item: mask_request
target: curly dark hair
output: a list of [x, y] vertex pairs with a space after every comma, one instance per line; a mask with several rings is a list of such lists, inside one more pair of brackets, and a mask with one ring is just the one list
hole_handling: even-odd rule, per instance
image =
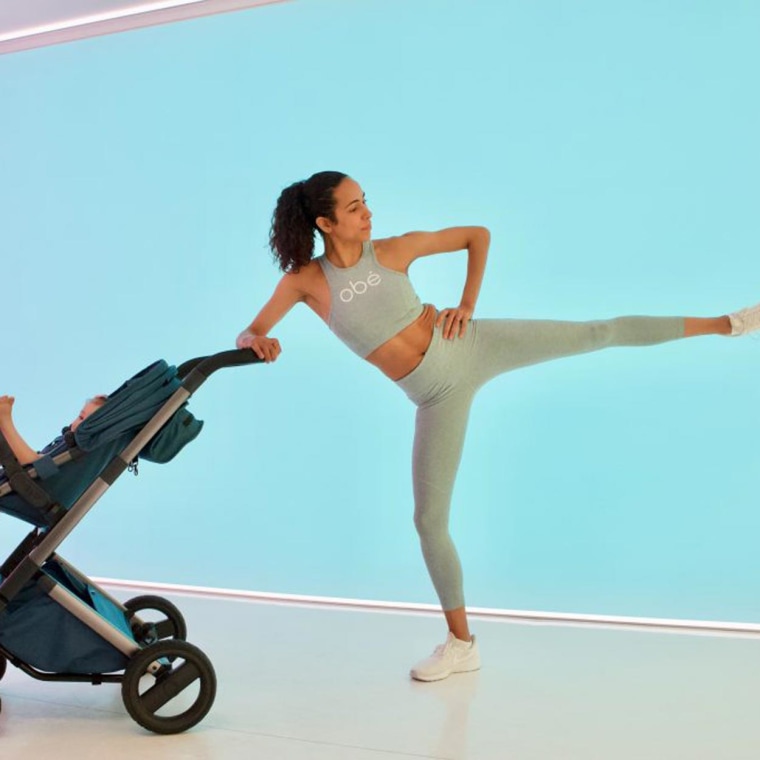
[[294, 183], [282, 190], [273, 213], [269, 241], [274, 257], [282, 271], [295, 273], [313, 258], [315, 230], [322, 234], [316, 224], [317, 217], [325, 217], [334, 221], [335, 201], [333, 191], [348, 175], [335, 171], [323, 171], [315, 174], [306, 180]]

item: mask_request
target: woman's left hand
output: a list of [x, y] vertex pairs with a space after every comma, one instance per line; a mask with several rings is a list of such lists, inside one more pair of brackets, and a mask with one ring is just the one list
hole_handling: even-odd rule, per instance
[[465, 335], [467, 324], [472, 317], [473, 310], [461, 305], [459, 307], [447, 308], [440, 311], [436, 323], [437, 327], [443, 325], [443, 335], [444, 339], [453, 339], [456, 337], [462, 337]]

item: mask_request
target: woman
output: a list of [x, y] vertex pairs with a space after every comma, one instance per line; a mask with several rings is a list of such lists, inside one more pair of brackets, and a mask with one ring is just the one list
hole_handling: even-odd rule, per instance
[[[591, 322], [472, 320], [485, 268], [490, 235], [484, 227], [455, 227], [433, 232], [415, 232], [381, 240], [371, 241], [371, 213], [359, 184], [340, 172], [321, 172], [282, 191], [273, 216], [270, 244], [284, 274], [267, 304], [237, 339], [238, 348], [250, 347], [263, 361], [274, 362], [281, 352], [279, 342], [267, 334], [297, 302], [305, 302], [353, 350], [397, 383], [417, 406], [413, 462], [415, 521], [428, 570], [442, 605], [449, 631], [446, 642], [410, 671], [416, 680], [432, 681], [481, 667], [475, 638], [470, 634], [464, 603], [460, 562], [448, 531], [450, 499], [461, 454], [470, 406], [476, 390], [491, 378], [518, 367], [613, 346], [644, 346], [696, 335], [738, 335], [760, 329], [760, 305], [718, 318], [630, 317]], [[440, 310], [420, 302], [407, 277], [408, 265], [422, 256], [466, 249], [468, 253], [467, 273], [460, 304]], [[314, 259], [314, 231], [322, 236], [325, 254]]]

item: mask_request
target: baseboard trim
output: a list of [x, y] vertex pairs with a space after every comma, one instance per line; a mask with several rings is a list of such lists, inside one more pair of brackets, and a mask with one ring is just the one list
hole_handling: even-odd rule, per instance
[[[631, 629], [714, 635], [726, 635], [748, 637], [760, 637], [760, 624], [738, 622], [616, 616], [545, 611], [517, 610], [481, 607], [468, 607], [468, 615], [474, 619], [493, 619], [519, 623]], [[94, 578], [95, 583], [113, 588], [140, 590], [150, 593], [160, 593], [293, 606], [330, 608], [404, 614], [440, 615], [441, 611], [437, 605], [428, 604], [275, 593], [107, 578]]]

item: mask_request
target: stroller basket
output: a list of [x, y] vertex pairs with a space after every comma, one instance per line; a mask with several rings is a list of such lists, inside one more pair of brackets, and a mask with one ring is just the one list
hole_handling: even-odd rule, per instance
[[101, 593], [97, 586], [81, 579], [75, 572], [69, 571], [62, 561], [52, 558], [43, 566], [39, 578], [28, 583], [7, 606], [0, 634], [0, 642], [5, 650], [35, 669], [48, 672], [74, 674], [107, 673], [122, 670], [127, 666], [129, 658], [99, 635], [94, 629], [79, 619], [49, 594], [58, 587], [58, 592], [69, 594], [83, 602], [102, 617], [101, 625], [112, 624], [126, 636], [133, 637], [126, 612]]
[[[0, 566], [0, 679], [8, 661], [38, 680], [120, 682], [126, 710], [141, 726], [158, 733], [174, 733], [188, 729], [201, 720], [214, 702], [216, 683], [213, 667], [201, 650], [185, 641], [186, 625], [180, 611], [170, 601], [154, 596], [140, 597], [121, 604], [56, 553], [59, 545], [120, 475], [140, 459], [166, 463], [199, 434], [203, 424], [187, 410], [187, 400], [213, 372], [221, 368], [261, 362], [251, 350], [236, 350], [191, 360], [176, 368], [159, 359], [125, 382], [73, 432], [65, 430], [31, 466], [22, 467], [0, 432], [0, 511], [33, 525], [33, 530]], [[193, 697], [183, 694], [192, 684]], [[146, 690], [145, 680], [153, 682]]]

